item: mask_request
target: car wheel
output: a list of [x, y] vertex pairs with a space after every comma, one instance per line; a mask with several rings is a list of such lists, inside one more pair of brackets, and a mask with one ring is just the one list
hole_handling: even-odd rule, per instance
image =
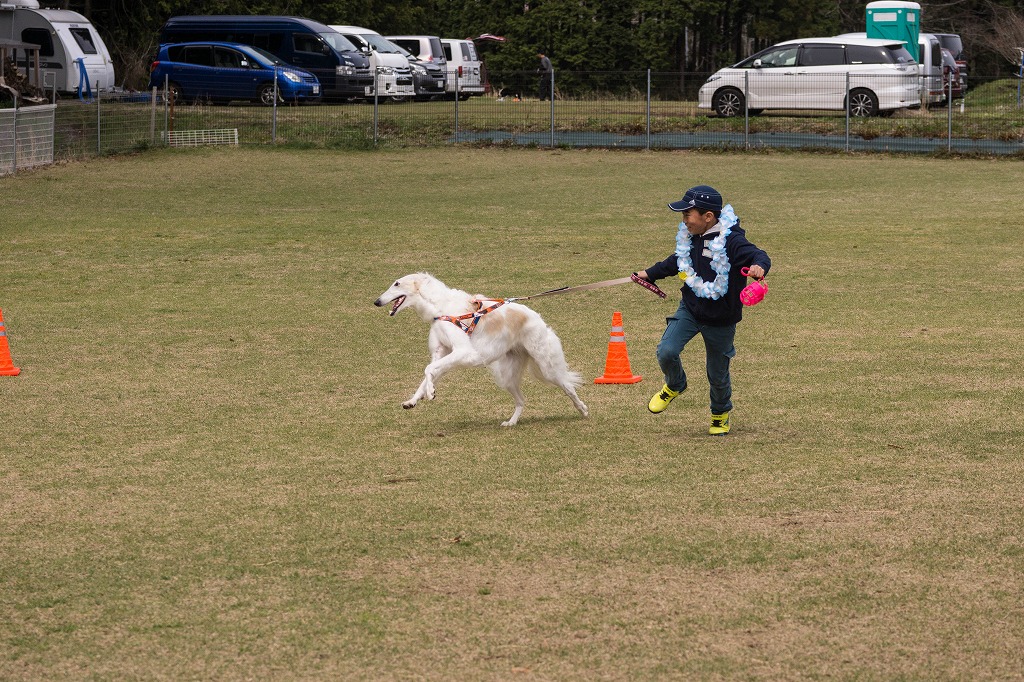
[[745, 105], [743, 94], [739, 90], [732, 88], [723, 88], [715, 93], [712, 99], [712, 107], [718, 116], [725, 117], [733, 117], [742, 113]]
[[[273, 106], [274, 102], [274, 92], [275, 88], [273, 83], [268, 83], [261, 86], [258, 92], [258, 99], [260, 103], [266, 106]], [[278, 101], [284, 101], [280, 96], [280, 91], [278, 91]]]
[[167, 86], [168, 94], [168, 98], [175, 103], [182, 103], [182, 91], [180, 86], [176, 82], [170, 81]]
[[851, 116], [860, 117], [869, 117], [878, 114], [878, 101], [876, 96], [870, 90], [862, 89], [856, 89], [851, 91], [849, 95], [848, 108]]
[[390, 96], [390, 103], [398, 104], [407, 102], [410, 98], [407, 96]]
[[472, 94], [466, 93], [461, 93], [459, 96], [459, 100], [462, 101], [466, 101], [470, 99], [471, 95]]

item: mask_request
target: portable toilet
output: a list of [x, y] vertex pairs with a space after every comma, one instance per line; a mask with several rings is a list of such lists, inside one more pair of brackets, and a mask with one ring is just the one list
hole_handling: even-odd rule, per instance
[[893, 39], [905, 41], [909, 52], [913, 55], [917, 54], [921, 22], [921, 8], [919, 3], [906, 1], [892, 0], [877, 0], [866, 4], [866, 37], [871, 38]]

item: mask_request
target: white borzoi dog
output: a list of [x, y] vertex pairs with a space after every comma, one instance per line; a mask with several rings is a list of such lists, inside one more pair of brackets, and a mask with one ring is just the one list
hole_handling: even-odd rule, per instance
[[391, 317], [406, 308], [413, 310], [426, 322], [431, 324], [428, 340], [432, 361], [425, 368], [423, 381], [410, 399], [403, 403], [403, 408], [411, 409], [423, 398], [430, 400], [435, 397], [435, 382], [447, 372], [458, 367], [487, 366], [498, 385], [511, 393], [515, 401], [514, 413], [502, 426], [513, 426], [518, 422], [526, 402], [520, 384], [525, 369], [529, 368], [536, 377], [561, 389], [585, 418], [589, 410], [575, 392], [582, 383], [581, 375], [568, 369], [560, 339], [535, 311], [521, 304], [474, 296], [460, 290], [450, 288], [429, 274], [417, 273], [400, 278], [373, 303], [379, 307], [389, 305]]

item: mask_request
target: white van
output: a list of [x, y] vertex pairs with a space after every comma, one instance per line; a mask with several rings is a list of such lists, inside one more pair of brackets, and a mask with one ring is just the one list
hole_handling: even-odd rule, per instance
[[[41, 84], [44, 90], [54, 89], [63, 93], [104, 91], [115, 88], [115, 72], [110, 54], [95, 28], [83, 15], [68, 10], [40, 9], [38, 0], [0, 0], [0, 38], [40, 45]], [[27, 64], [20, 54], [18, 68], [26, 68]]]
[[[368, 56], [372, 70], [375, 74], [379, 97], [387, 97], [396, 102], [411, 98], [415, 95], [411, 66], [403, 51], [377, 32], [359, 26], [329, 25], [333, 29], [342, 34]], [[366, 97], [373, 98], [373, 87], [366, 87]]]
[[[921, 104], [926, 106], [942, 102], [946, 99], [943, 89], [943, 69], [941, 43], [936, 35], [928, 33], [919, 33], [918, 48], [916, 55], [920, 79], [920, 96]], [[843, 34], [837, 37], [844, 38], [866, 38], [865, 32]]]
[[485, 89], [485, 79], [483, 71], [483, 64], [479, 57], [474, 44], [471, 40], [443, 39], [441, 41], [445, 57], [448, 63], [448, 80], [446, 88], [447, 94], [454, 96], [458, 91], [460, 99], [464, 100], [472, 96], [484, 95]]
[[890, 115], [897, 109], [919, 105], [919, 75], [913, 56], [906, 50], [904, 41], [845, 37], [824, 37], [786, 41], [761, 51], [734, 65], [720, 70], [707, 79], [698, 92], [698, 108], [714, 110], [719, 116], [756, 115], [766, 109], [795, 109], [848, 110], [852, 116]]

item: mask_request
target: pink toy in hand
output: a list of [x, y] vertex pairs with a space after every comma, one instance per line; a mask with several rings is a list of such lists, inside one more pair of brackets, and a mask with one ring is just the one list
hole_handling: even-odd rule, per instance
[[[740, 299], [744, 306], [753, 306], [760, 302], [764, 297], [768, 290], [766, 283], [763, 278], [747, 285], [740, 293]], [[749, 276], [749, 268], [745, 267], [740, 270], [742, 275]]]

